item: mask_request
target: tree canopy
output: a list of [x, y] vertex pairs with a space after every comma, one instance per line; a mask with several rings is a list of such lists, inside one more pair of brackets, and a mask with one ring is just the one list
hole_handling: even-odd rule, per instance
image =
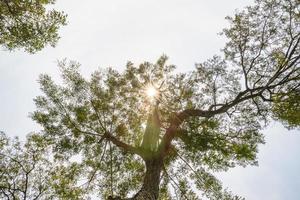
[[[66, 188], [77, 193], [60, 192], [62, 198], [83, 199], [95, 193], [104, 199], [198, 199], [203, 196], [213, 200], [243, 199], [222, 188], [221, 182], [214, 176], [213, 172], [224, 171], [236, 166], [257, 165], [258, 145], [265, 142], [261, 131], [273, 119], [281, 121], [289, 128], [299, 127], [300, 61], [300, 2], [296, 0], [256, 0], [254, 5], [236, 13], [233, 17], [228, 17], [230, 25], [222, 31], [227, 40], [221, 55], [213, 57], [205, 62], [196, 64], [194, 71], [183, 73], [175, 71], [175, 66], [167, 63], [167, 56], [163, 55], [154, 63], [146, 62], [136, 65], [129, 61], [124, 70], [120, 72], [111, 68], [97, 70], [88, 78], [82, 77], [79, 63], [63, 61], [59, 62], [63, 82], [59, 85], [48, 74], [41, 75], [39, 81], [43, 95], [35, 97], [36, 110], [31, 115], [32, 119], [44, 127], [39, 136], [53, 154], [53, 161], [65, 171], [54, 177], [61, 177], [64, 184], [64, 177], [71, 179], [70, 183], [55, 188]], [[64, 174], [68, 171], [74, 171], [70, 176]]]
[[56, 0], [0, 0], [0, 44], [6, 49], [10, 50], [22, 48], [28, 52], [33, 53], [42, 49], [47, 45], [55, 46], [55, 45], [59, 38], [58, 31], [61, 26], [66, 25], [66, 15], [62, 12], [57, 11], [53, 9], [52, 10], [48, 9], [48, 5], [54, 4]]

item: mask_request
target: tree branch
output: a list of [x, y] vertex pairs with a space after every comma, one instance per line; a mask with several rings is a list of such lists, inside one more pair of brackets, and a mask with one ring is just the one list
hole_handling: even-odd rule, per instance
[[118, 147], [126, 151], [127, 152], [128, 152], [139, 155], [140, 155], [142, 158], [144, 154], [143, 152], [140, 148], [129, 145], [121, 141], [111, 134], [107, 132], [103, 135], [103, 137], [111, 142]]

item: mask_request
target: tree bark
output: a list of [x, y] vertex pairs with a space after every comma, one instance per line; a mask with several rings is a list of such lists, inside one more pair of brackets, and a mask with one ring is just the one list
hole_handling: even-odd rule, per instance
[[162, 169], [163, 161], [161, 158], [155, 157], [154, 159], [153, 157], [150, 159], [145, 160], [146, 170], [142, 187], [139, 191], [134, 197], [130, 198], [124, 199], [120, 197], [113, 197], [109, 196], [107, 200], [157, 200], [159, 196], [160, 175]]
[[142, 188], [140, 190], [132, 199], [135, 200], [157, 200], [159, 195], [160, 174], [161, 172], [163, 162], [162, 159], [158, 158], [153, 158], [145, 161], [146, 167], [146, 171], [144, 179]]

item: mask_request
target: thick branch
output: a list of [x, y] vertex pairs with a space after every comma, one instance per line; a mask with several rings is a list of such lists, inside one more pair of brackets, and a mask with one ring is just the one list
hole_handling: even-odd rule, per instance
[[[215, 115], [225, 113], [231, 108], [238, 104], [242, 102], [256, 97], [260, 97], [262, 93], [266, 88], [262, 87], [264, 88], [258, 89], [253, 89], [251, 90], [249, 89], [239, 93], [235, 99], [229, 103], [227, 103], [222, 106], [219, 109], [213, 110], [189, 109], [182, 111], [175, 115], [171, 121], [169, 128], [167, 130], [165, 135], [164, 135], [160, 146], [161, 156], [164, 157], [170, 148], [171, 142], [174, 138], [178, 132], [178, 129], [181, 124], [186, 120], [191, 117], [200, 117], [209, 118]], [[245, 94], [250, 93], [247, 95]]]
[[139, 148], [129, 145], [121, 141], [111, 134], [110, 133], [106, 133], [102, 136], [106, 139], [110, 141], [115, 145], [120, 148], [126, 151], [127, 152], [128, 152], [139, 155], [143, 157], [143, 151]]

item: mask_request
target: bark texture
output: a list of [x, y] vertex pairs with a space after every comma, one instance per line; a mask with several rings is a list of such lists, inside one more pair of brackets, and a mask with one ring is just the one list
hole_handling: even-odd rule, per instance
[[157, 200], [159, 195], [159, 190], [160, 176], [162, 165], [162, 159], [156, 158], [152, 159], [150, 159], [145, 161], [146, 167], [146, 171], [144, 179], [142, 188], [140, 190], [132, 199], [135, 200]]
[[119, 197], [108, 197], [108, 200], [157, 200], [159, 196], [159, 195], [160, 175], [162, 167], [163, 162], [162, 159], [157, 158], [153, 158], [145, 161], [146, 168], [146, 172], [144, 178], [143, 184], [141, 188], [137, 194], [133, 197], [128, 199], [123, 199]]

